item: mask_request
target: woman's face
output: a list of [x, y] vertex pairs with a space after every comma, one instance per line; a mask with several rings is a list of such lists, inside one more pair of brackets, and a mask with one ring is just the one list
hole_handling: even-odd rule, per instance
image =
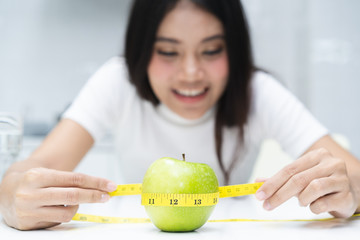
[[227, 52], [223, 27], [220, 21], [216, 17], [205, 11], [197, 7], [189, 1], [180, 1], [174, 9], [167, 14], [160, 25], [158, 30], [151, 60], [148, 69], [148, 75], [150, 80], [150, 84], [155, 94], [162, 103], [181, 116], [188, 119], [195, 119], [200, 117], [216, 103], [222, 94], [227, 83], [228, 73], [228, 63]]

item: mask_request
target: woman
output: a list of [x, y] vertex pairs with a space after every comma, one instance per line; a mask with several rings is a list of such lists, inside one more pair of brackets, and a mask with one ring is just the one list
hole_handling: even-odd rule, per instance
[[[256, 195], [259, 200], [264, 200], [264, 209], [272, 210], [293, 196], [297, 196], [301, 205], [309, 206], [314, 213], [329, 212], [335, 216], [345, 218], [360, 210], [359, 206], [360, 164], [357, 159], [338, 145], [329, 137], [326, 129], [316, 121], [297, 99], [268, 75], [256, 69], [253, 64], [246, 20], [239, 0], [160, 0], [154, 1], [136, 0], [130, 18], [126, 38], [125, 62], [119, 57], [111, 59], [92, 77], [59, 123], [42, 144], [29, 158], [12, 166], [8, 171], [1, 184], [0, 193], [1, 212], [7, 224], [13, 227], [24, 230], [50, 227], [63, 222], [70, 221], [81, 203], [106, 202], [109, 198], [108, 192], [115, 190], [116, 184], [108, 180], [71, 172], [98, 139], [109, 129], [116, 133], [122, 173], [127, 182], [140, 182], [149, 164], [158, 158], [166, 156], [175, 157], [186, 151], [189, 161], [205, 162], [213, 168], [222, 184], [247, 182], [262, 140], [268, 137], [276, 138], [284, 149], [297, 159], [265, 182]], [[137, 174], [130, 173], [131, 169], [136, 169]]]

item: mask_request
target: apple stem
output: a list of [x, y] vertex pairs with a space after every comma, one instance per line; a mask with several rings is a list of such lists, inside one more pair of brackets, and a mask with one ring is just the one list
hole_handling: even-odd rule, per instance
[[185, 154], [184, 153], [182, 154], [183, 160], [184, 162], [185, 160]]

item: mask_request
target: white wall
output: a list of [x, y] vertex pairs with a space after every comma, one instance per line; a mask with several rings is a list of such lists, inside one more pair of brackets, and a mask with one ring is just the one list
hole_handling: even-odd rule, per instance
[[345, 135], [350, 140], [350, 150], [360, 158], [360, 110], [358, 106], [360, 102], [360, 83], [359, 79], [360, 73], [360, 1], [356, 0], [245, 0], [244, 2], [248, 15], [253, 38], [255, 55], [257, 64], [273, 73], [294, 93], [303, 101], [312, 112], [331, 132]]
[[350, 149], [360, 158], [360, 93], [359, 95], [360, 86], [360, 1], [354, 0], [316, 0], [311, 2], [309, 13], [309, 41], [310, 43], [308, 65], [309, 84], [308, 89], [308, 100], [310, 108], [320, 120], [334, 132], [342, 133], [350, 139]]
[[[19, 111], [25, 114], [28, 123], [41, 122], [50, 125], [54, 124], [57, 115], [68, 105], [91, 74], [109, 57], [122, 53], [124, 29], [126, 22], [130, 0], [0, 0], [0, 111], [9, 110]], [[360, 110], [357, 106], [360, 102], [359, 88], [360, 62], [360, 0], [243, 0], [249, 19], [253, 41], [256, 63], [272, 73], [299, 97], [320, 120], [332, 131], [345, 134], [349, 138], [352, 150], [360, 157]]]
[[128, 5], [129, 1], [107, 0], [98, 1], [94, 0], [0, 0], [0, 110], [11, 110], [20, 111], [26, 114], [26, 119], [33, 122], [41, 121], [50, 124], [55, 121], [56, 117], [71, 101], [92, 73], [109, 58], [122, 52], [123, 38], [127, 16]]

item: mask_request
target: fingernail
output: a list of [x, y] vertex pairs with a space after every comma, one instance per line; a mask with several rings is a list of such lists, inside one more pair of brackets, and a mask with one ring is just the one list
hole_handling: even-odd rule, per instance
[[255, 195], [258, 200], [263, 200], [267, 197], [266, 196], [265, 192], [261, 191], [258, 191], [258, 193], [257, 191]]
[[269, 202], [267, 201], [265, 201], [263, 206], [265, 210], [269, 211], [270, 209], [271, 211], [271, 206]]
[[107, 190], [110, 192], [115, 191], [117, 189], [117, 185], [115, 183], [111, 182], [110, 181], [107, 185]]
[[101, 196], [101, 200], [100, 200], [102, 203], [107, 202], [110, 198], [111, 197], [107, 194], [102, 194]]
[[256, 178], [255, 182], [265, 182], [270, 178]]

